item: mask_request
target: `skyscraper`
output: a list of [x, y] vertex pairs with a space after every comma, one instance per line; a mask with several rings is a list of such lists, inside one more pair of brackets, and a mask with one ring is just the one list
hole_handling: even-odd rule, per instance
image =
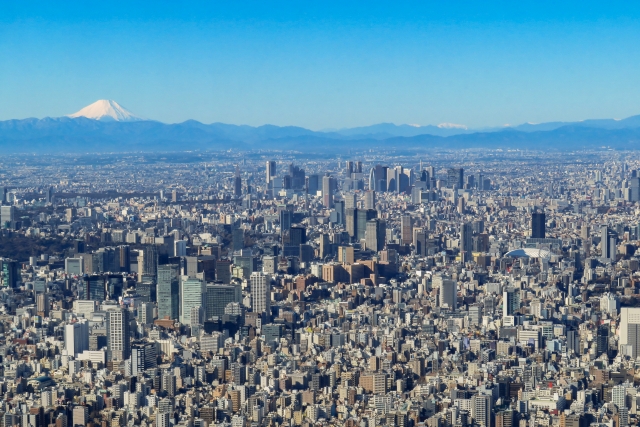
[[205, 303], [204, 298], [206, 290], [203, 280], [191, 278], [186, 278], [183, 275], [181, 286], [181, 295], [180, 299], [181, 303], [180, 318], [180, 323], [187, 325], [191, 325], [191, 320], [192, 308], [197, 307], [203, 307]]
[[158, 282], [156, 287], [158, 308], [158, 318], [162, 319], [166, 317], [177, 320], [179, 316], [180, 300], [179, 266], [175, 264], [158, 265]]
[[545, 238], [546, 232], [546, 222], [545, 213], [541, 212], [533, 212], [531, 220], [531, 238]]
[[447, 170], [447, 187], [454, 189], [462, 189], [464, 184], [464, 170], [461, 168], [451, 168]]
[[366, 230], [368, 221], [377, 217], [377, 210], [370, 210], [356, 209], [355, 212], [355, 238], [358, 242], [366, 238]]
[[255, 313], [266, 313], [268, 317], [271, 311], [270, 308], [270, 282], [269, 277], [260, 272], [253, 272], [250, 277], [252, 302], [252, 308]]
[[130, 344], [130, 313], [127, 309], [119, 308], [107, 311], [107, 340], [110, 359], [118, 361], [123, 361], [129, 358], [131, 345]]
[[512, 287], [507, 287], [503, 292], [503, 317], [507, 316], [511, 316], [520, 309], [520, 290], [516, 288]]
[[376, 195], [375, 190], [369, 190], [364, 193], [364, 208], [367, 209], [375, 209], [376, 199]]
[[332, 182], [333, 178], [329, 176], [324, 176], [322, 179], [322, 185], [323, 205], [327, 208], [333, 208], [333, 184]]
[[241, 288], [239, 286], [212, 284], [207, 284], [206, 289], [205, 318], [210, 319], [214, 316], [223, 317], [225, 308], [228, 304], [233, 302], [240, 303], [242, 298]]
[[76, 356], [84, 351], [89, 349], [89, 329], [88, 324], [85, 320], [81, 320], [71, 324], [65, 325], [64, 331], [65, 349], [68, 355], [72, 356]]
[[640, 337], [640, 308], [634, 307], [622, 307], [620, 315], [620, 327], [619, 342], [621, 353], [634, 359], [639, 355]]
[[412, 225], [413, 225], [412, 219], [410, 215], [401, 215], [401, 243], [404, 245], [408, 245], [412, 243], [413, 237]]
[[366, 226], [366, 231], [365, 235], [366, 245], [367, 250], [378, 252], [384, 249], [386, 233], [386, 222], [380, 219], [376, 218], [367, 221]]
[[461, 225], [460, 234], [460, 243], [459, 243], [461, 258], [461, 262], [465, 263], [471, 259], [472, 252], [473, 246], [473, 231], [472, 224], [466, 222]]
[[83, 281], [79, 285], [78, 299], [88, 300], [92, 300], [100, 302], [104, 301], [106, 296], [105, 291], [105, 277], [101, 275], [92, 275], [90, 276], [85, 276]]
[[276, 175], [276, 162], [272, 160], [266, 162], [266, 184], [270, 184], [272, 180]]
[[241, 197], [242, 195], [242, 180], [240, 175], [240, 171], [238, 167], [236, 167], [234, 177], [234, 184], [233, 189], [235, 198], [236, 197]]
[[601, 256], [603, 261], [608, 262], [612, 262], [616, 260], [617, 256], [617, 237], [616, 233], [604, 224], [601, 228], [601, 243], [600, 243], [602, 252]]
[[455, 280], [448, 279], [441, 276], [434, 276], [433, 281], [434, 287], [437, 286], [439, 287], [439, 302], [440, 306], [448, 306], [450, 309], [455, 310], [457, 309], [457, 284]]

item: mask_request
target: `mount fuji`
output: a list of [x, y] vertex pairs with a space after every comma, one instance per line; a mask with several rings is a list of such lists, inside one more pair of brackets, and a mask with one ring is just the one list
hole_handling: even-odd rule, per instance
[[102, 121], [113, 121], [122, 122], [141, 121], [145, 119], [135, 115], [121, 106], [116, 101], [110, 100], [98, 100], [75, 113], [67, 116], [73, 118], [85, 117], [86, 118]]

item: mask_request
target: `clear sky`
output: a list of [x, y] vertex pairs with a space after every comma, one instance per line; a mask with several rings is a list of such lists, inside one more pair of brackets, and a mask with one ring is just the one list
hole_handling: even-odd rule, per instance
[[193, 119], [208, 123], [297, 125], [315, 129], [349, 127], [385, 122], [420, 124], [459, 123], [474, 127], [593, 118], [622, 118], [640, 113], [640, 2], [507, 1], [365, 2], [300, 0], [295, 2], [243, 1], [51, 1], [3, 0], [0, 6], [0, 119], [67, 115], [99, 99], [113, 99], [136, 114], [170, 123]]

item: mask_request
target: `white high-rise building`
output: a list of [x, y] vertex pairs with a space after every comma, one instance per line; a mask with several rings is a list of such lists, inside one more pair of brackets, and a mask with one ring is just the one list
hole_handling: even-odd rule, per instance
[[630, 307], [622, 307], [620, 314], [620, 332], [619, 341], [620, 349], [622, 354], [631, 356], [634, 360], [638, 355], [638, 348], [640, 344], [640, 308]]
[[206, 290], [204, 281], [198, 279], [190, 278], [183, 276], [181, 281], [180, 296], [181, 307], [180, 312], [180, 323], [187, 325], [193, 324], [191, 323], [192, 308], [199, 307], [203, 307], [205, 304], [204, 297]]
[[65, 350], [69, 356], [76, 356], [84, 351], [89, 349], [89, 331], [88, 324], [84, 319], [75, 323], [69, 324], [65, 326]]
[[250, 277], [252, 301], [252, 308], [254, 312], [270, 314], [270, 278], [261, 272], [253, 272]]
[[107, 330], [108, 350], [110, 354], [110, 358], [113, 360], [123, 361], [129, 359], [130, 355], [131, 344], [130, 340], [131, 336], [130, 331], [130, 314], [128, 310], [119, 308], [117, 309], [109, 310], [107, 320]]

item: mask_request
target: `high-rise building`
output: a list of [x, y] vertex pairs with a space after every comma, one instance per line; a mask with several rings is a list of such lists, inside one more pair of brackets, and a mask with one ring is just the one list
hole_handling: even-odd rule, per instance
[[609, 336], [610, 324], [603, 324], [598, 326], [596, 339], [596, 355], [599, 356], [608, 352], [609, 346]]
[[154, 244], [149, 244], [144, 246], [143, 253], [143, 263], [140, 278], [139, 276], [139, 281], [152, 281], [155, 283], [157, 279], [158, 257], [158, 246]]
[[6, 224], [15, 221], [16, 210], [15, 206], [1, 206], [0, 209], [0, 228], [4, 228]]
[[412, 219], [410, 215], [401, 215], [401, 243], [404, 245], [411, 245], [413, 238], [413, 223]]
[[448, 279], [441, 276], [435, 276], [433, 279], [433, 287], [439, 287], [439, 306], [448, 306], [452, 310], [457, 310], [457, 284], [455, 280]]
[[533, 212], [531, 220], [531, 238], [545, 238], [546, 232], [546, 220], [545, 213], [541, 212]]
[[367, 250], [369, 250], [377, 252], [383, 250], [385, 245], [386, 231], [386, 221], [377, 218], [367, 221], [366, 226], [365, 238], [366, 246]]
[[158, 266], [158, 281], [156, 286], [158, 310], [158, 318], [162, 319], [166, 317], [177, 320], [179, 316], [180, 306], [180, 295], [179, 266], [176, 264], [166, 264]]
[[84, 320], [79, 320], [79, 321], [71, 324], [65, 325], [64, 331], [65, 349], [67, 354], [71, 356], [76, 356], [84, 351], [89, 349], [89, 330], [88, 323]]
[[240, 303], [242, 299], [242, 294], [240, 286], [213, 284], [207, 284], [206, 289], [206, 294], [205, 315], [206, 319], [210, 319], [215, 316], [220, 317], [224, 315], [225, 308], [228, 304], [233, 302]]
[[157, 367], [157, 359], [156, 342], [149, 342], [143, 341], [141, 342], [133, 343], [131, 347], [131, 354], [132, 376], [136, 376], [144, 372], [145, 370]]
[[322, 179], [322, 189], [323, 205], [327, 208], [333, 208], [333, 178], [329, 176], [324, 176]]
[[369, 210], [357, 209], [355, 211], [355, 238], [358, 242], [366, 238], [366, 230], [368, 221], [377, 217], [377, 211], [372, 209]]
[[87, 300], [91, 300], [95, 301], [100, 302], [104, 301], [106, 297], [105, 290], [105, 277], [102, 275], [92, 275], [84, 277], [84, 279], [79, 285], [78, 299]]
[[515, 314], [520, 308], [520, 290], [516, 288], [511, 287], [507, 287], [503, 292], [503, 317], [507, 316], [511, 316]]
[[271, 312], [270, 305], [271, 301], [270, 300], [271, 296], [270, 289], [270, 278], [261, 272], [253, 272], [250, 277], [251, 288], [252, 306], [253, 311], [257, 313], [266, 313], [269, 317]]
[[614, 262], [617, 257], [617, 237], [616, 232], [612, 230], [607, 226], [605, 225], [601, 227], [601, 257], [603, 261], [608, 262]]
[[473, 396], [471, 400], [472, 417], [475, 421], [476, 424], [482, 427], [492, 427], [493, 425], [492, 421], [493, 413], [493, 398], [489, 395], [478, 394]]
[[158, 412], [156, 415], [156, 427], [171, 427], [171, 426], [170, 422], [172, 417], [170, 412]]
[[241, 197], [242, 195], [242, 181], [239, 168], [236, 167], [233, 183], [234, 183], [233, 188], [234, 196], [237, 197]]
[[180, 318], [180, 323], [187, 325], [191, 325], [191, 320], [192, 308], [197, 307], [203, 307], [205, 303], [204, 298], [206, 290], [203, 280], [198, 279], [182, 277], [180, 301], [181, 303]]
[[127, 309], [119, 308], [107, 311], [107, 342], [110, 359], [118, 361], [123, 361], [129, 358], [131, 346], [130, 340], [131, 336], [130, 329], [130, 313]]
[[640, 343], [640, 308], [634, 307], [622, 307], [620, 314], [620, 325], [619, 342], [621, 353], [634, 359], [639, 355]]
[[266, 184], [270, 184], [273, 179], [277, 174], [276, 167], [276, 162], [272, 160], [266, 162]]
[[447, 171], [447, 187], [454, 189], [464, 189], [464, 170], [461, 168], [449, 168]]
[[89, 420], [89, 407], [84, 405], [78, 405], [74, 406], [72, 414], [73, 418], [73, 426], [86, 426]]
[[473, 231], [472, 224], [466, 222], [461, 225], [460, 232], [460, 241], [459, 246], [461, 258], [461, 262], [465, 263], [471, 260], [471, 258], [473, 247]]
[[2, 287], [9, 288], [15, 288], [21, 280], [20, 267], [18, 261], [6, 258], [0, 258], [0, 276]]
[[364, 193], [364, 208], [367, 209], [375, 209], [376, 199], [376, 195], [375, 190], [369, 190]]

